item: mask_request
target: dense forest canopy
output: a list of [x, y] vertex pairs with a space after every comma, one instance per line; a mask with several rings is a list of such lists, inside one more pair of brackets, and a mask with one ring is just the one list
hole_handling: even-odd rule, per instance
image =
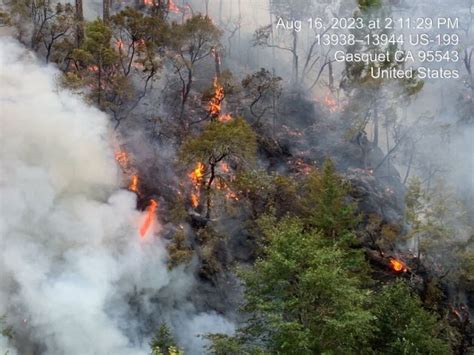
[[[1, 267], [6, 271], [0, 282], [0, 354], [79, 354], [469, 354], [474, 352], [472, 314], [474, 303], [474, 72], [474, 6], [471, 0], [429, 1], [359, 0], [355, 1], [303, 0], [105, 0], [101, 1], [5, 0], [0, 4], [1, 89], [4, 150], [0, 154], [0, 196], [4, 196], [0, 212]], [[404, 42], [365, 42], [361, 39], [400, 35], [394, 28], [324, 27], [320, 24], [343, 18], [355, 24], [402, 17], [431, 18], [441, 15], [459, 19], [459, 26], [451, 30], [459, 58], [453, 65], [460, 78], [432, 80], [418, 76], [399, 78], [374, 77], [373, 70], [404, 71], [407, 64], [393, 53], [409, 53]], [[336, 51], [354, 55], [360, 53], [379, 59], [366, 62], [336, 61]], [[359, 41], [321, 45], [340, 33]], [[431, 28], [426, 35], [442, 36], [440, 28]], [[431, 44], [430, 50], [444, 50], [446, 43]], [[283, 19], [297, 27], [280, 28]]]

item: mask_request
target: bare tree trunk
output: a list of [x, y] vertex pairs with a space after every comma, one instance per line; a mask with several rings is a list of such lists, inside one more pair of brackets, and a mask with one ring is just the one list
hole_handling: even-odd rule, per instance
[[75, 0], [76, 16], [76, 43], [77, 47], [80, 47], [84, 38], [84, 21], [83, 8], [83, 4], [82, 0]]
[[102, 57], [100, 54], [100, 58], [98, 68], [98, 106], [100, 109], [102, 101], [102, 99], [101, 101], [102, 91]]
[[110, 14], [111, 0], [103, 0], [103, 20], [104, 22], [108, 22], [110, 18]]
[[[390, 147], [390, 141], [389, 128], [389, 124], [386, 116], [385, 118], [385, 131], [386, 147], [386, 151], [389, 152], [391, 148]], [[390, 174], [390, 158], [388, 158], [386, 167], [387, 169], [387, 176], [391, 175]]]
[[[242, 51], [241, 48], [241, 26], [239, 26], [238, 33], [238, 45], [239, 59], [243, 58], [241, 56]], [[238, 15], [239, 23], [241, 23], [242, 16], [241, 7], [241, 0], [238, 0]]]
[[412, 165], [415, 152], [415, 145], [416, 144], [412, 143], [412, 148], [410, 152], [410, 156], [408, 164], [407, 169], [403, 182], [403, 183], [405, 186], [407, 182], [410, 174]]
[[376, 98], [374, 105], [374, 116], [373, 121], [374, 119], [374, 131], [373, 142], [373, 146], [376, 147], [378, 146], [379, 138], [379, 126], [378, 107], [378, 103]]
[[219, 5], [219, 23], [222, 24], [223, 22], [223, 0], [220, 0]]
[[216, 78], [220, 78], [221, 74], [221, 59], [219, 53], [215, 47], [213, 51], [214, 55], [215, 67]]
[[332, 63], [330, 60], [328, 63], [328, 67], [329, 83], [329, 87], [332, 93], [333, 91], [334, 93], [334, 76]]
[[211, 208], [211, 195], [212, 189], [211, 191], [213, 181], [215, 177], [215, 164], [211, 163], [210, 165], [211, 169], [211, 174], [206, 189], [206, 218], [208, 219], [210, 218]]
[[293, 36], [293, 46], [292, 50], [293, 58], [293, 66], [294, 82], [295, 86], [299, 86], [299, 59], [297, 51], [298, 51], [298, 33], [295, 31], [292, 32]]
[[[273, 24], [273, 16], [271, 11], [269, 11], [270, 20], [270, 24], [272, 24], [271, 29], [271, 36], [272, 54], [272, 70], [274, 76], [275, 74], [275, 65], [276, 61], [275, 50], [275, 46]], [[270, 8], [270, 3], [269, 5], [269, 10]]]
[[191, 68], [188, 68], [188, 76], [187, 81], [183, 87], [182, 96], [181, 106], [180, 115], [180, 122], [183, 128], [186, 128], [184, 123], [183, 120], [186, 102], [187, 102], [189, 95], [193, 82], [193, 73]]

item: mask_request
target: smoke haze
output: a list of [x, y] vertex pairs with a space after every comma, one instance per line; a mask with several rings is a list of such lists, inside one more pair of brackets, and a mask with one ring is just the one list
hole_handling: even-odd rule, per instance
[[[8, 314], [7, 322], [14, 327], [17, 353], [26, 354], [36, 351], [52, 355], [59, 354], [79, 355], [90, 354], [148, 354], [149, 335], [155, 328], [139, 333], [137, 317], [152, 319], [152, 326], [167, 320], [188, 353], [199, 353], [204, 341], [195, 335], [209, 332], [233, 331], [233, 324], [218, 315], [198, 313], [186, 298], [194, 283], [193, 274], [180, 268], [168, 272], [164, 244], [157, 235], [158, 225], [141, 240], [137, 229], [145, 214], [137, 211], [135, 194], [120, 189], [120, 172], [115, 163], [110, 141], [107, 116], [67, 92], [58, 90], [55, 80], [57, 72], [53, 67], [40, 66], [34, 56], [12, 40], [1, 38], [0, 43], [1, 110], [0, 191], [1, 200], [0, 241], [0, 314]], [[140, 305], [140, 312], [131, 312], [130, 295], [137, 295], [135, 303]], [[0, 352], [11, 350], [7, 346], [7, 339], [0, 338]], [[166, 303], [160, 301], [160, 295], [166, 296]]]

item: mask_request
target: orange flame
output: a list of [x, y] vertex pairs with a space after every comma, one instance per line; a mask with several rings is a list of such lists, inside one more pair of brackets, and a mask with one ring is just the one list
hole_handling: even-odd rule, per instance
[[231, 114], [222, 114], [224, 115], [220, 115], [218, 119], [221, 122], [228, 122], [233, 119], [232, 118]]
[[127, 154], [124, 150], [120, 150], [115, 152], [115, 157], [116, 161], [117, 161], [122, 169], [126, 171], [127, 170], [128, 170], [129, 163], [129, 159]]
[[179, 7], [175, 4], [173, 0], [169, 0], [168, 5], [168, 11], [171, 12], [176, 13], [180, 13], [181, 11]]
[[221, 109], [221, 104], [224, 98], [224, 89], [218, 82], [217, 77], [215, 77], [213, 81], [213, 86], [214, 92], [213, 96], [210, 101], [208, 107], [209, 112], [212, 117], [217, 117], [220, 115]]
[[128, 155], [125, 150], [117, 150], [115, 153], [115, 158], [116, 160], [119, 164], [122, 170], [126, 175], [130, 176], [130, 182], [128, 186], [129, 190], [138, 194], [139, 192], [138, 186], [139, 184], [139, 178], [135, 171], [130, 165], [130, 160]]
[[134, 175], [131, 177], [131, 181], [128, 188], [129, 188], [129, 190], [133, 192], [138, 193], [138, 181], [139, 183], [138, 175]]
[[96, 65], [90, 65], [87, 68], [90, 72], [94, 72], [95, 73], [99, 71], [99, 67]]
[[194, 208], [198, 207], [199, 203], [199, 199], [200, 199], [199, 193], [196, 192], [192, 192], [191, 197], [191, 203], [193, 208]]
[[191, 194], [191, 203], [194, 208], [198, 207], [200, 198], [200, 186], [202, 182], [204, 176], [204, 172], [205, 166], [201, 162], [197, 162], [195, 169], [188, 175], [193, 183], [193, 190]]
[[147, 208], [147, 214], [141, 226], [139, 231], [142, 238], [145, 236], [152, 223], [154, 219], [154, 215], [158, 204], [155, 200], [151, 199], [150, 202], [149, 206]]
[[329, 111], [333, 113], [338, 111], [339, 110], [339, 106], [337, 101], [333, 98], [331, 96], [329, 93], [327, 93], [323, 100], [323, 102], [329, 110]]
[[196, 165], [196, 166], [192, 173], [189, 175], [194, 184], [197, 184], [201, 182], [204, 174], [204, 165], [200, 162], [199, 161]]
[[405, 272], [407, 271], [407, 267], [406, 266], [402, 261], [392, 258], [390, 260], [390, 266], [394, 271], [399, 272]]
[[239, 201], [239, 198], [237, 194], [233, 191], [229, 189], [228, 190], [228, 191], [226, 195], [226, 196], [228, 199], [232, 199], [236, 201]]

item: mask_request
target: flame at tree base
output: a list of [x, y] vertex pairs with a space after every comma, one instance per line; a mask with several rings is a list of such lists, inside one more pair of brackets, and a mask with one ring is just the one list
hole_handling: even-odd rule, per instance
[[193, 184], [191, 196], [191, 203], [193, 208], [197, 208], [199, 206], [200, 198], [200, 190], [204, 175], [204, 171], [205, 167], [201, 162], [198, 162], [195, 168], [192, 173], [189, 174], [189, 178], [190, 178]]

